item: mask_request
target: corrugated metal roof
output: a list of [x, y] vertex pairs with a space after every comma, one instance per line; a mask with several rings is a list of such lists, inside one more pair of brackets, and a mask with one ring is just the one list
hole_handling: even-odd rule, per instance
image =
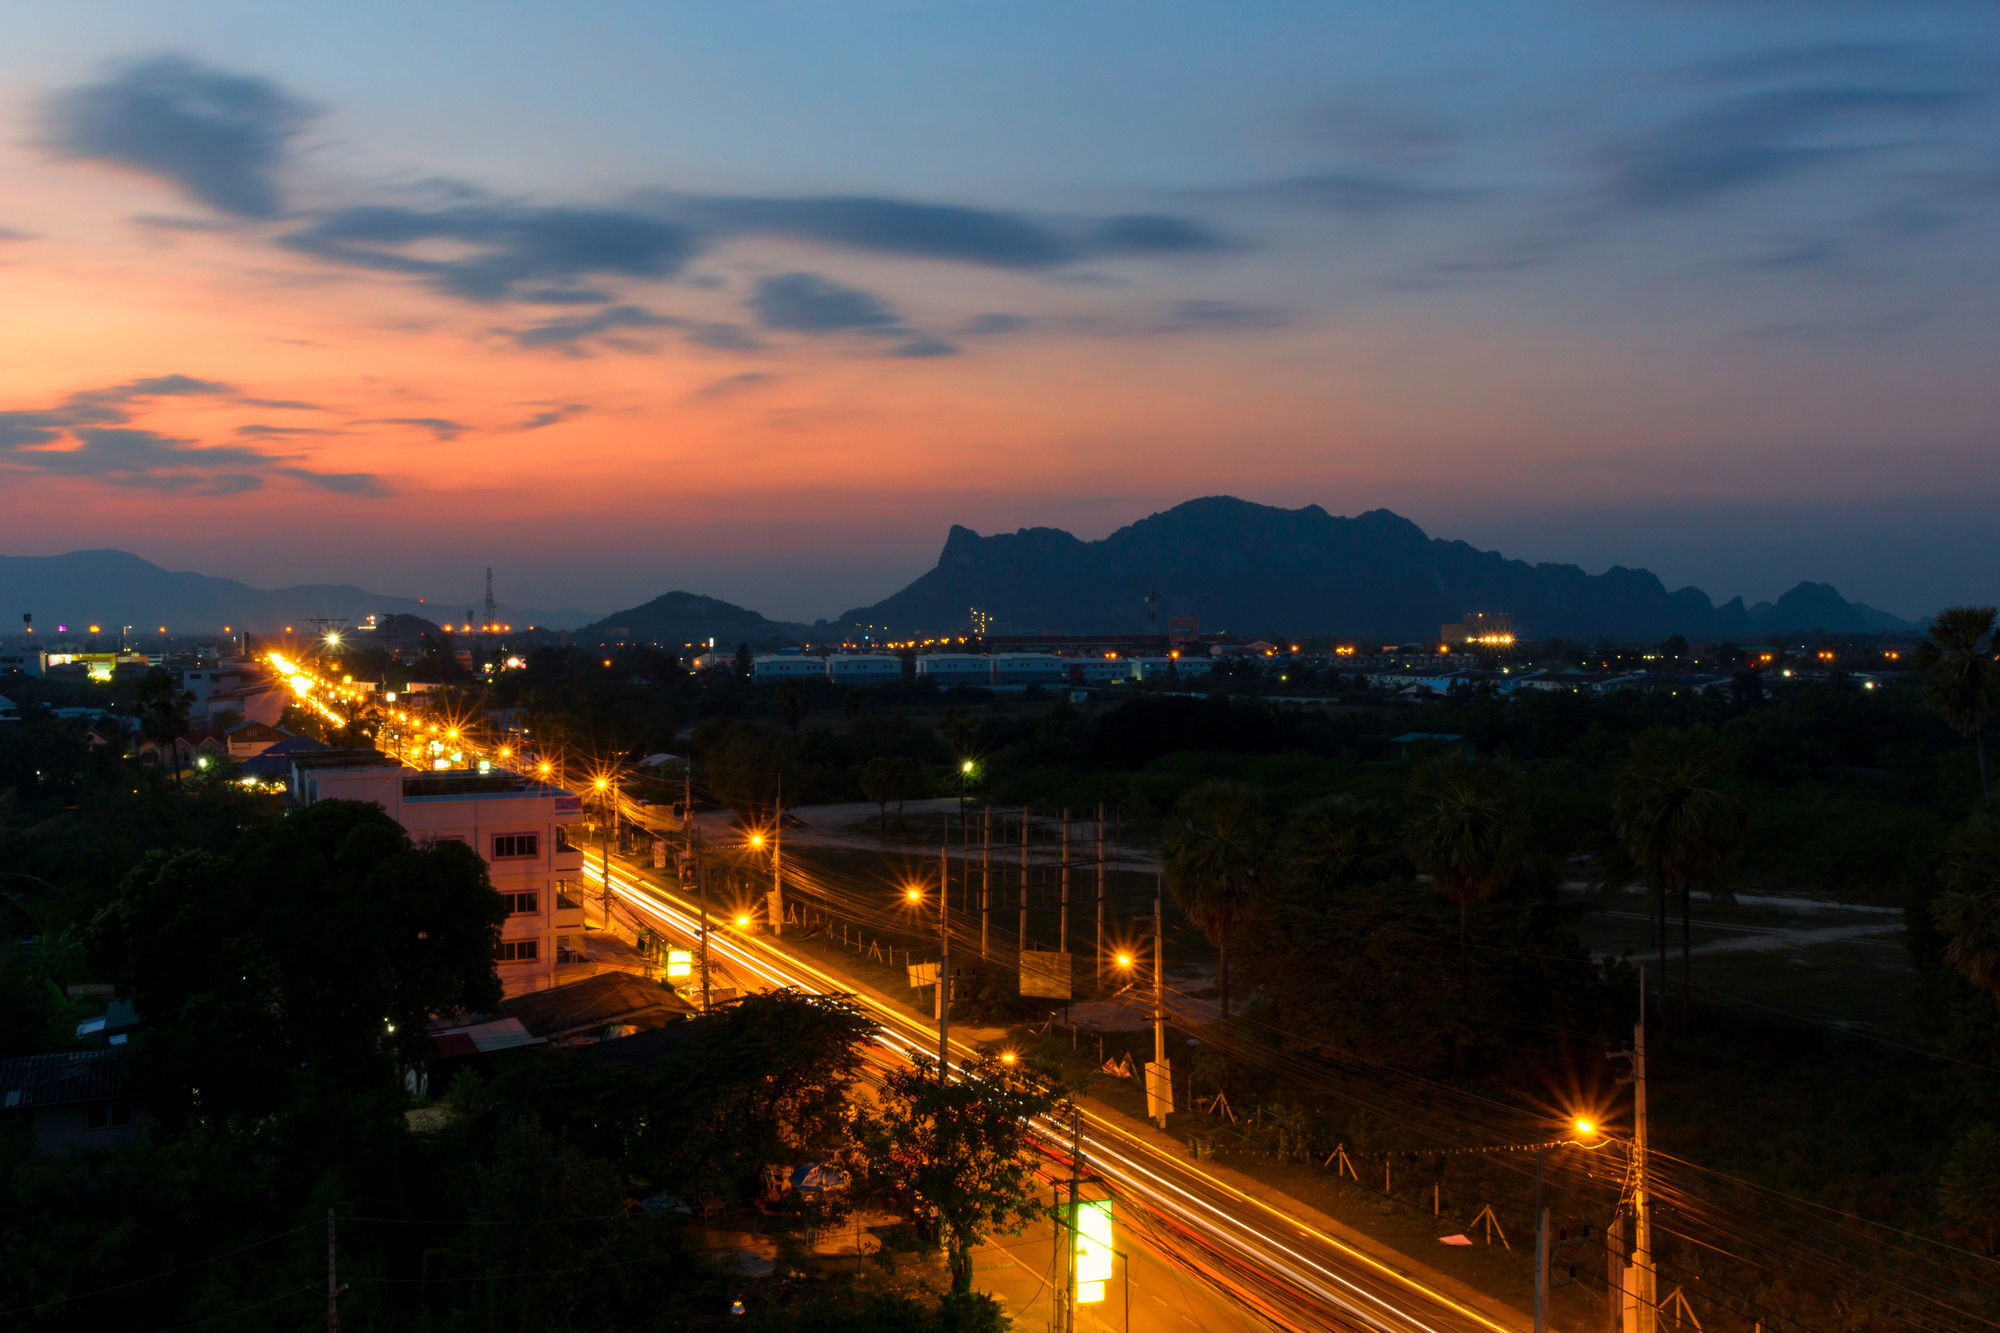
[[0, 1060], [0, 1109], [16, 1109], [109, 1099], [118, 1095], [122, 1083], [123, 1053], [112, 1048], [86, 1051], [56, 1053]]

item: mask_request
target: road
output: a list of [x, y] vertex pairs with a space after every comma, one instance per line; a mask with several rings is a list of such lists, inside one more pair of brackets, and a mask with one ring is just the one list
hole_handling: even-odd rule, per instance
[[[1240, 1327], [1272, 1326], [1305, 1330], [1373, 1330], [1378, 1333], [1500, 1333], [1520, 1326], [1332, 1234], [1186, 1158], [1173, 1140], [1086, 1103], [1081, 1138], [1086, 1161], [1120, 1204], [1121, 1244], [1147, 1252], [1148, 1263], [1198, 1278], [1211, 1294], [1227, 1295]], [[816, 961], [792, 955], [781, 941], [711, 923], [711, 958], [738, 980], [752, 987], [849, 994], [878, 1022], [879, 1052], [905, 1059], [937, 1050], [937, 1029]], [[610, 864], [610, 890], [627, 911], [654, 926], [693, 942], [699, 934], [698, 906], [650, 872], [615, 857]], [[598, 858], [587, 858], [586, 874], [600, 885]], [[973, 1048], [954, 1041], [954, 1059], [970, 1057]], [[1050, 1138], [1066, 1143], [1068, 1135], [1049, 1125]]]

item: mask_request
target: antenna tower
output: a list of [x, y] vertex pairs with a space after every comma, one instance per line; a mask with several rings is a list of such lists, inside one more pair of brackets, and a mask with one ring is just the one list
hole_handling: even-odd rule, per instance
[[493, 592], [493, 572], [491, 566], [485, 569], [485, 597], [483, 609], [483, 622], [484, 632], [490, 634], [497, 621], [496, 609]]

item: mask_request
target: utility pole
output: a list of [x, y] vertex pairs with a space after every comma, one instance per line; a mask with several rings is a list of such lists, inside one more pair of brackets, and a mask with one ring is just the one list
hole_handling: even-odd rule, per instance
[[710, 1012], [711, 1003], [710, 986], [709, 952], [708, 889], [700, 842], [697, 835], [694, 844], [694, 863], [699, 892], [700, 915], [699, 932], [700, 964], [702, 1000], [701, 1009], [704, 1015]]
[[781, 842], [783, 813], [782, 796], [782, 772], [777, 775], [777, 781], [772, 838], [772, 888], [768, 911], [769, 923], [774, 938], [781, 937], [783, 920]]
[[1061, 845], [1062, 861], [1060, 873], [1060, 896], [1061, 919], [1059, 930], [1059, 951], [1067, 955], [1068, 949], [1070, 891], [1070, 842], [1071, 824], [1069, 807], [1062, 810], [1062, 834]]
[[1029, 846], [1029, 824], [1028, 809], [1024, 806], [1022, 811], [1019, 913], [1019, 933], [1018, 952], [1025, 953], [1027, 942], [1027, 910]]
[[980, 911], [981, 915], [980, 952], [982, 962], [989, 958], [991, 863], [992, 810], [990, 804], [984, 807], [982, 836]]
[[1104, 942], [1105, 907], [1107, 869], [1105, 859], [1104, 820], [1104, 806], [1101, 801], [1097, 807], [1096, 834], [1096, 929], [1095, 933], [1096, 973], [1101, 979], [1103, 974], [1105, 957]]
[[691, 780], [691, 761], [684, 764], [684, 792], [683, 815], [684, 851], [687, 855], [692, 856], [694, 823], [692, 809]]
[[1635, 1095], [1634, 1178], [1633, 1205], [1635, 1228], [1634, 1266], [1636, 1270], [1638, 1333], [1654, 1333], [1657, 1326], [1657, 1295], [1650, 1212], [1651, 1194], [1649, 1178], [1648, 1145], [1649, 1141], [1645, 1036], [1645, 985], [1643, 964], [1640, 969], [1640, 1015], [1634, 1031], [1632, 1066]]
[[1163, 868], [1156, 865], [1156, 886], [1154, 918], [1154, 993], [1153, 1020], [1155, 1039], [1155, 1062], [1157, 1081], [1164, 1084], [1165, 1099], [1157, 1099], [1152, 1096], [1154, 1090], [1149, 1082], [1149, 1102], [1154, 1102], [1159, 1127], [1164, 1131], [1172, 1098], [1171, 1070], [1166, 1051], [1164, 988]]
[[1065, 1300], [1062, 1307], [1066, 1317], [1066, 1333], [1075, 1333], [1076, 1321], [1076, 1245], [1079, 1195], [1083, 1164], [1083, 1155], [1080, 1132], [1080, 1108], [1072, 1101], [1072, 1139], [1071, 1146], [1072, 1168], [1069, 1192], [1069, 1219], [1070, 1241], [1067, 1247], [1069, 1254]]
[[330, 1206], [327, 1212], [327, 1327], [330, 1333], [338, 1333], [339, 1323], [337, 1308], [337, 1299], [344, 1289], [338, 1284], [336, 1264], [335, 1211]]
[[1538, 1145], [1536, 1149], [1536, 1196], [1535, 1269], [1533, 1315], [1533, 1333], [1547, 1333], [1546, 1315], [1548, 1298], [1550, 1251], [1549, 1234], [1549, 1212], [1544, 1199], [1544, 1167], [1545, 1145]]
[[940, 857], [939, 930], [940, 950], [937, 1009], [939, 1032], [938, 1067], [941, 1087], [948, 1082], [948, 1042], [951, 989], [949, 946], [949, 841], [950, 821], [948, 813], [944, 821]]

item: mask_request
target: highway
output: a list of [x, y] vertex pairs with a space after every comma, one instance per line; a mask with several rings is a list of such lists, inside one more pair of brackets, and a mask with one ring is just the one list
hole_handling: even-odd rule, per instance
[[[1116, 1203], [1119, 1248], [1132, 1251], [1153, 1283], [1193, 1277], [1241, 1314], [1236, 1326], [1358, 1333], [1513, 1333], [1520, 1325], [1502, 1320], [1200, 1166], [1163, 1133], [1084, 1104], [1080, 1143], [1089, 1170], [1105, 1183]], [[850, 995], [877, 1023], [875, 1059], [907, 1060], [937, 1053], [937, 1028], [846, 977], [786, 948], [784, 941], [710, 920], [710, 959], [746, 987]], [[614, 896], [632, 916], [693, 943], [700, 935], [699, 907], [660, 878], [622, 858], [584, 857], [584, 875]], [[485, 758], [503, 768], [513, 757], [508, 749], [482, 747], [465, 726], [388, 709], [382, 713], [384, 750], [459, 765]], [[366, 702], [359, 691], [319, 676], [310, 666], [271, 653], [267, 660], [305, 705], [333, 725], [345, 721], [334, 703], [355, 707]], [[603, 775], [578, 772], [544, 758], [531, 775], [587, 796], [602, 795]], [[1052, 1166], [1068, 1175], [1069, 1127], [1051, 1122], [1037, 1127]], [[1178, 1317], [1144, 1324], [1165, 1333], [1188, 1321]], [[952, 1057], [964, 1061], [974, 1048], [955, 1040]], [[1087, 1321], [1105, 1326], [1109, 1311], [1094, 1310]]]
[[[1375, 1330], [1379, 1333], [1501, 1333], [1508, 1325], [1222, 1179], [1182, 1155], [1168, 1139], [1086, 1106], [1081, 1137], [1085, 1160], [1122, 1204], [1123, 1243], [1143, 1242], [1163, 1261], [1229, 1293], [1239, 1307], [1265, 1322], [1288, 1329]], [[783, 941], [718, 924], [710, 919], [710, 959], [748, 986], [851, 995], [880, 1025], [877, 1041], [884, 1050], [906, 1059], [937, 1051], [937, 1029], [822, 965], [785, 950]], [[699, 906], [623, 858], [610, 861], [610, 891], [636, 918], [692, 942], [699, 937]], [[1049, 1124], [1043, 1132], [1062, 1152], [1069, 1137], [1065, 1127]], [[586, 876], [602, 887], [599, 859], [586, 857]], [[954, 1059], [968, 1058], [974, 1048], [954, 1040]]]

